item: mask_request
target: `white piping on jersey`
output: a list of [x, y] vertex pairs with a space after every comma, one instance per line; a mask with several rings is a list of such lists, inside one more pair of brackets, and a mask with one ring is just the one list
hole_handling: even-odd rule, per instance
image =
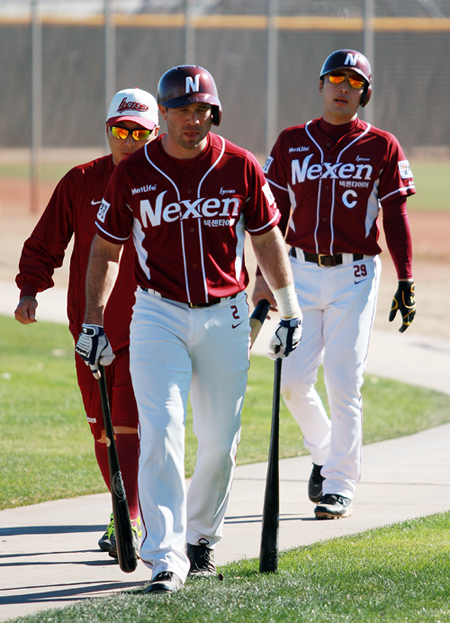
[[387, 198], [391, 196], [399, 193], [407, 195], [408, 194], [403, 191], [407, 191], [411, 189], [415, 191], [415, 187], [414, 183], [409, 185], [398, 189], [389, 193], [380, 199], [381, 203], [382, 202]]
[[[330, 247], [330, 254], [333, 255], [334, 251], [333, 247], [334, 245], [334, 222], [335, 198], [335, 192], [336, 180], [333, 180], [332, 189], [332, 205], [330, 222], [332, 235]], [[339, 154], [336, 160], [336, 164], [341, 161], [341, 157], [343, 153], [357, 142], [368, 133], [371, 128], [371, 124], [368, 123], [366, 129], [345, 147], [342, 150]]]
[[[332, 180], [332, 197], [330, 219], [331, 238], [330, 247], [330, 254], [333, 255], [334, 251], [333, 246], [334, 248], [334, 214], [336, 201], [335, 200], [335, 194], [336, 180]], [[341, 158], [345, 151], [351, 147], [369, 132], [371, 128], [371, 124], [367, 124], [366, 129], [341, 150], [336, 159], [336, 163], [340, 162]], [[316, 249], [316, 253], [319, 253], [319, 247], [317, 237], [317, 233], [320, 221], [319, 216], [320, 199], [321, 193], [322, 179], [320, 179], [319, 184], [318, 199], [316, 215], [316, 226], [314, 234]], [[314, 139], [308, 129], [308, 127], [313, 121], [309, 121], [305, 127], [305, 131], [319, 150], [321, 155], [321, 165], [324, 161], [324, 156], [323, 151], [319, 145]]]
[[185, 280], [187, 297], [188, 297], [188, 301], [191, 302], [189, 287], [187, 268], [186, 251], [185, 245], [184, 230], [184, 224], [181, 220], [180, 222], [181, 230], [181, 241], [182, 249], [183, 263]]
[[246, 230], [250, 233], [255, 233], [263, 229], [264, 229], [273, 222], [277, 218], [278, 214], [277, 212], [272, 219], [267, 223], [261, 227], [256, 229], [249, 229], [249, 228]]
[[379, 177], [374, 184], [371, 192], [368, 199], [367, 206], [366, 216], [365, 221], [365, 237], [367, 238], [369, 235], [374, 222], [378, 218], [380, 207], [380, 203], [378, 197]]
[[139, 249], [136, 254], [140, 265], [147, 279], [150, 281], [151, 277], [151, 273], [146, 261], [148, 258], [148, 253], [143, 245], [143, 241], [145, 237], [140, 221], [137, 218], [133, 217], [133, 226], [132, 231], [135, 248], [137, 250]]
[[266, 178], [269, 183], [281, 190], [288, 193], [290, 202], [292, 209], [289, 221], [286, 227], [287, 232], [290, 228], [294, 232], [296, 232], [295, 224], [293, 218], [294, 211], [297, 205], [294, 192], [289, 183], [286, 188], [281, 186], [277, 184], [270, 179]]
[[239, 283], [242, 270], [244, 253], [245, 241], [245, 218], [242, 212], [236, 227], [237, 243], [236, 248], [235, 271], [237, 283]]
[[[202, 231], [202, 222], [200, 219], [198, 223], [199, 228], [200, 244], [201, 264], [202, 268], [203, 284], [206, 302], [209, 302], [209, 297], [207, 287], [206, 273], [205, 268], [203, 248]], [[201, 187], [203, 182], [212, 170], [215, 168], [222, 158], [225, 150], [225, 141], [222, 137], [218, 137], [222, 140], [222, 145], [221, 150], [218, 157], [213, 163], [209, 169], [204, 175], [200, 181], [198, 186], [197, 195], [197, 199], [201, 199]]]
[[200, 180], [197, 193], [197, 198], [200, 199], [201, 197], [200, 191], [203, 182], [212, 170], [215, 168], [222, 158], [225, 150], [225, 140], [220, 136], [217, 137], [221, 139], [222, 145], [220, 153], [216, 160], [213, 163], [210, 168], [204, 175], [202, 179]]
[[145, 147], [145, 154], [146, 158], [151, 165], [172, 184], [177, 194], [177, 198], [179, 202], [180, 200], [180, 194], [178, 189], [176, 185], [172, 179], [153, 162], [149, 157], [147, 151], [148, 144], [146, 144]]
[[[183, 224], [180, 220], [181, 230], [181, 239], [182, 247], [183, 265], [187, 296], [190, 302], [190, 295], [188, 282], [188, 278], [184, 238]], [[151, 166], [152, 166], [168, 180], [173, 186], [175, 190], [177, 197], [178, 201], [180, 201], [180, 195], [179, 190], [173, 180], [152, 161], [148, 155], [147, 150], [148, 143], [144, 148], [146, 158]]]
[[122, 244], [126, 242], [129, 238], [129, 236], [128, 236], [125, 238], [121, 238], [114, 236], [104, 229], [96, 222], [96, 225], [98, 229], [108, 236], [108, 237], [113, 238], [118, 241], [118, 243]]
[[[321, 187], [322, 181], [320, 178], [319, 183], [319, 188], [317, 197], [316, 212], [316, 226], [314, 232], [314, 236], [316, 251], [316, 253], [319, 253], [319, 248], [318, 244], [317, 235], [319, 224], [320, 209], [320, 205]], [[309, 121], [305, 126], [305, 130], [307, 134], [311, 140], [316, 146], [320, 153], [321, 161], [322, 165], [324, 161], [324, 154], [322, 149], [312, 136], [307, 127], [313, 122]]]
[[293, 215], [297, 204], [294, 191], [293, 190], [289, 184], [288, 187], [288, 191], [291, 205], [292, 209], [291, 214], [287, 228], [287, 229], [291, 228], [294, 233], [296, 232], [295, 224], [293, 219]]
[[[203, 242], [202, 237], [202, 224], [200, 219], [198, 223], [199, 231], [199, 238], [202, 273], [204, 293], [206, 302], [209, 302], [209, 297], [207, 289], [206, 272], [205, 268]], [[184, 236], [184, 225], [182, 221], [180, 221], [181, 229], [181, 240], [186, 290], [188, 301], [192, 303], [190, 295], [187, 266], [186, 250]], [[200, 194], [202, 183], [210, 173], [217, 165], [222, 158], [225, 150], [225, 141], [223, 137], [219, 137], [222, 142], [222, 148], [217, 158], [202, 178], [199, 183], [197, 191], [197, 199], [201, 199], [201, 194]], [[179, 190], [174, 181], [151, 160], [147, 152], [147, 144], [145, 147], [145, 155], [148, 162], [172, 184], [176, 192], [178, 201], [182, 200], [181, 199]]]
[[287, 192], [288, 190], [288, 189], [277, 184], [271, 180], [267, 178], [266, 178], [268, 182], [279, 189], [284, 191]]

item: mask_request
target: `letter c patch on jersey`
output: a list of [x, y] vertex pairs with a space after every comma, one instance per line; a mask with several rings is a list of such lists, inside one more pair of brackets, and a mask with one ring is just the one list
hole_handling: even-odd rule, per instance
[[404, 161], [399, 161], [398, 165], [400, 176], [402, 179], [406, 179], [413, 178], [413, 175], [411, 170], [410, 165], [408, 160], [402, 160]]
[[344, 192], [342, 196], [342, 200], [344, 204], [347, 208], [354, 208], [357, 204], [357, 193], [353, 190], [348, 190]]
[[110, 207], [111, 204], [106, 201], [103, 199], [97, 214], [97, 218], [100, 222], [104, 223], [107, 212]]

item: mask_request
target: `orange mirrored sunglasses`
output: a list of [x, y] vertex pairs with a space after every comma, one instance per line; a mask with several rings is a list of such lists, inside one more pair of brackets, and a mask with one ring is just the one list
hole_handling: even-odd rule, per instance
[[125, 128], [116, 126], [112, 126], [111, 129], [113, 136], [119, 139], [124, 140], [131, 134], [132, 138], [136, 141], [140, 141], [148, 139], [149, 136], [153, 130], [143, 129], [129, 130]]
[[[342, 74], [328, 74], [329, 81], [333, 84], [341, 84], [346, 79], [346, 75]], [[364, 87], [365, 81], [356, 79], [349, 76], [348, 80], [351, 87], [358, 90]]]

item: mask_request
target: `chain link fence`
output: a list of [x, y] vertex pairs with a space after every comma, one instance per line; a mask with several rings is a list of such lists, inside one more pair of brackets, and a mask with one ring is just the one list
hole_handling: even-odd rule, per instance
[[21, 148], [38, 154], [48, 149], [105, 148], [104, 120], [111, 95], [121, 88], [138, 86], [155, 94], [158, 80], [164, 71], [178, 64], [195, 63], [206, 67], [215, 77], [224, 111], [220, 134], [264, 158], [279, 132], [285, 128], [321, 115], [321, 101], [318, 91], [318, 75], [325, 57], [337, 48], [350, 47], [366, 52], [374, 68], [374, 91], [369, 107], [360, 113], [370, 122], [397, 135], [407, 154], [419, 149], [448, 151], [450, 132], [448, 68], [450, 64], [450, 2], [446, 0], [70, 0], [1, 0], [0, 5], [0, 71], [3, 81], [0, 149], [7, 150]]

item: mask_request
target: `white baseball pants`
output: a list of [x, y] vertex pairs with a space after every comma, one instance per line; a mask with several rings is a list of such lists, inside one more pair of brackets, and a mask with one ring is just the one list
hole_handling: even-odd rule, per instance
[[[187, 305], [159, 298], [138, 288], [131, 325], [130, 368], [139, 413], [140, 449], [138, 481], [143, 531], [141, 558], [152, 570], [153, 577], [163, 571], [174, 571], [184, 582], [189, 570], [189, 562], [185, 552], [186, 542], [196, 544], [204, 537], [212, 548], [220, 540], [233, 477], [240, 434], [241, 413], [246, 386], [249, 363], [249, 325], [247, 297], [243, 292], [235, 298], [207, 308], [190, 309]], [[189, 392], [193, 410], [194, 432], [198, 440], [196, 467], [186, 500], [184, 455], [186, 410]]]
[[[321, 471], [324, 477], [323, 494], [334, 493], [353, 499], [356, 485], [361, 475], [362, 417], [362, 402], [360, 390], [364, 381], [363, 376], [375, 314], [381, 269], [380, 257], [376, 257], [334, 267], [320, 267], [315, 264], [291, 258], [298, 300], [303, 313], [303, 335], [299, 346], [283, 363], [281, 389], [285, 402], [291, 413], [302, 429], [305, 447], [310, 451], [313, 463], [324, 466]], [[315, 388], [318, 368], [322, 361], [330, 415], [330, 419]]]

